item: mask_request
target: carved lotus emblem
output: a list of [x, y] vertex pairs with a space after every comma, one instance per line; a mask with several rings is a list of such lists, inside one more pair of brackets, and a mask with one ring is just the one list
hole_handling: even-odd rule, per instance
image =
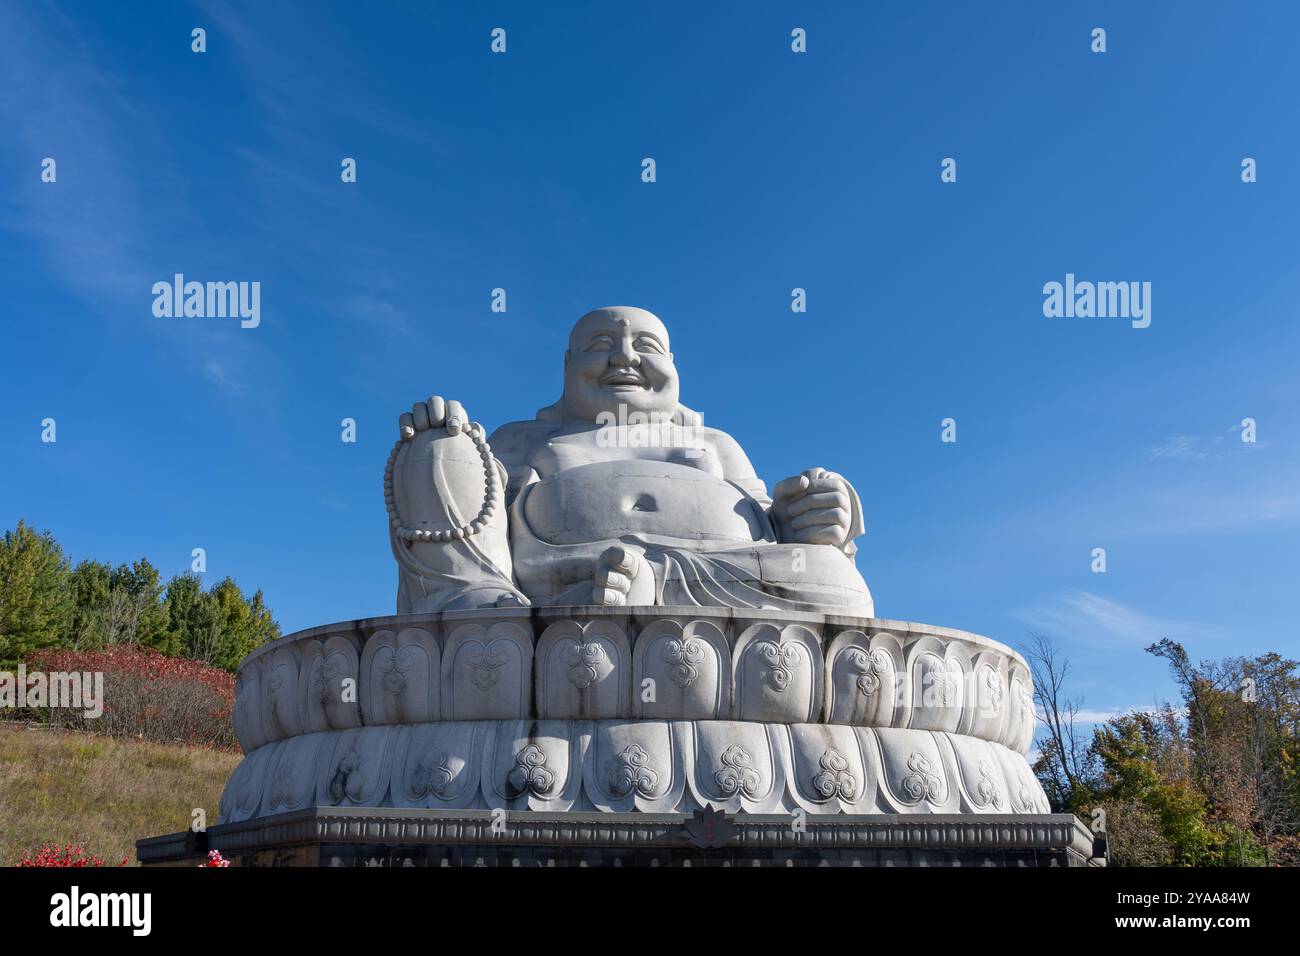
[[734, 836], [736, 828], [730, 817], [724, 812], [716, 809], [710, 804], [706, 804], [703, 810], [696, 810], [691, 820], [684, 825], [688, 840], [695, 846], [705, 849], [715, 848], [725, 846]]

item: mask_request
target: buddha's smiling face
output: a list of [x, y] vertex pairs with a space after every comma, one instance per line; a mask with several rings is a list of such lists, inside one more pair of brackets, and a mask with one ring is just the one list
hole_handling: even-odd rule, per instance
[[583, 316], [573, 328], [566, 353], [563, 402], [565, 417], [572, 420], [595, 421], [601, 413], [613, 414], [638, 412], [667, 418], [676, 410], [679, 398], [679, 382], [670, 351], [667, 331], [662, 322], [650, 312], [632, 307], [612, 307], [592, 311]]

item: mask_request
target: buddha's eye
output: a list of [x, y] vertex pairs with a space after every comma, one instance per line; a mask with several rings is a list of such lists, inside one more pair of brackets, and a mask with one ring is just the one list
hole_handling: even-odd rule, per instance
[[586, 349], [587, 352], [598, 351], [607, 351], [612, 350], [614, 346], [614, 342], [612, 337], [607, 335], [599, 335], [592, 338]]
[[663, 354], [663, 350], [659, 343], [653, 339], [648, 337], [640, 337], [634, 342], [634, 347], [637, 351], [658, 354]]

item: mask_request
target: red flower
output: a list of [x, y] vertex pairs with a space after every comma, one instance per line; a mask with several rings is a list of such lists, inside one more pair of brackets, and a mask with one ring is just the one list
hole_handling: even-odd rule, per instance
[[[23, 858], [17, 865], [21, 867], [101, 867], [106, 865], [102, 859], [87, 855], [84, 846], [70, 843], [61, 847], [57, 844], [44, 844], [34, 857], [30, 851], [25, 851]], [[128, 865], [125, 858], [121, 865]]]

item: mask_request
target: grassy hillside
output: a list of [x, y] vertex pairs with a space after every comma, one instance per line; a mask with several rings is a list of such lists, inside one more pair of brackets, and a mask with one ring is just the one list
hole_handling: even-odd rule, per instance
[[135, 864], [134, 844], [137, 838], [187, 829], [194, 808], [204, 808], [209, 826], [216, 822], [219, 792], [241, 756], [237, 753], [107, 737], [0, 721], [0, 865], [14, 865], [28, 848], [34, 850], [44, 842], [83, 842], [89, 855], [98, 856], [114, 866], [124, 858]]

